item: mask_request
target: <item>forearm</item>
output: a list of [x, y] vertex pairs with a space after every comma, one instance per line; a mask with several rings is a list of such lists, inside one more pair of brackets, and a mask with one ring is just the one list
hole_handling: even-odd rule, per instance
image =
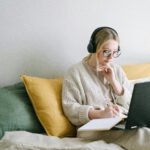
[[123, 95], [124, 91], [123, 87], [121, 85], [117, 80], [113, 80], [111, 83], [111, 85], [116, 95], [117, 94], [119, 96]]
[[90, 120], [88, 113], [90, 110], [91, 109], [93, 109], [93, 107], [88, 105], [81, 105], [77, 103], [71, 103], [73, 104], [69, 103], [62, 103], [63, 105], [62, 104], [64, 112], [67, 117], [71, 122], [73, 124], [76, 126], [78, 126], [82, 125], [86, 123]]

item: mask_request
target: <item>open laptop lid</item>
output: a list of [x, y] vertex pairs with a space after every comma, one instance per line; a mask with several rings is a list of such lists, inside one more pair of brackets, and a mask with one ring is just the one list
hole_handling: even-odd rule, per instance
[[150, 127], [150, 82], [145, 82], [141, 83], [136, 83], [134, 86], [134, 87], [131, 100], [129, 111], [125, 127], [126, 129], [130, 129], [138, 127]]

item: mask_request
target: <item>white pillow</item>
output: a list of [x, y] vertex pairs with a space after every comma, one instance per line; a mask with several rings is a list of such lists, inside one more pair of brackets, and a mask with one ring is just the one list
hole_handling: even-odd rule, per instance
[[141, 83], [150, 81], [150, 77], [146, 77], [144, 78], [137, 79], [133, 80], [129, 80], [129, 81], [131, 84], [131, 90], [133, 93], [134, 85], [137, 83]]
[[150, 81], [150, 77], [144, 77], [146, 78], [142, 78], [133, 80], [129, 80], [133, 85], [137, 83], [147, 82]]

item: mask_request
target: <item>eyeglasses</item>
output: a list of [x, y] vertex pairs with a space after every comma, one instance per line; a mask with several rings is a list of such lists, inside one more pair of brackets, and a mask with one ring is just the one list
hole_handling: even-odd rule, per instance
[[112, 57], [115, 58], [116, 58], [120, 56], [121, 55], [121, 51], [120, 50], [114, 51], [113, 52], [110, 50], [104, 50], [103, 52], [103, 56], [106, 57], [114, 56]]

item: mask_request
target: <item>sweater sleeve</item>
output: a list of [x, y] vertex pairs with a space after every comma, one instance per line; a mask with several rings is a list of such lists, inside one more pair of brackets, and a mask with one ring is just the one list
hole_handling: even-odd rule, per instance
[[66, 79], [65, 79], [63, 84], [62, 97], [62, 106], [65, 114], [71, 122], [73, 124], [77, 126], [78, 126], [82, 125], [86, 123], [90, 120], [88, 116], [89, 109], [93, 108], [93, 107], [89, 105], [85, 105], [83, 104], [83, 100], [85, 99], [83, 95], [84, 95], [83, 92], [84, 92], [82, 88], [79, 84], [77, 79], [74, 79], [70, 77]]
[[128, 112], [125, 112], [126, 110], [128, 111], [131, 99], [132, 92], [133, 88], [133, 86], [129, 81], [126, 76], [126, 75], [123, 70], [120, 66], [118, 66], [116, 72], [117, 70], [117, 77], [120, 83], [123, 87], [124, 91], [123, 95], [120, 96], [116, 95], [115, 95], [117, 103], [121, 105], [123, 109], [124, 108], [125, 108], [124, 110], [124, 113], [126, 113]]

